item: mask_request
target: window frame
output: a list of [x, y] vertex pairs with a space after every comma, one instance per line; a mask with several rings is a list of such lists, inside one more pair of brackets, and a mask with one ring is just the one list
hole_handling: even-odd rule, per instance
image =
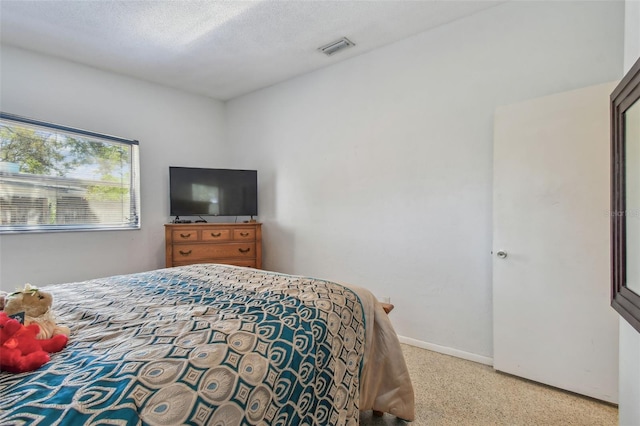
[[[130, 198], [133, 221], [116, 225], [110, 224], [93, 224], [89, 223], [77, 224], [55, 224], [49, 225], [45, 224], [31, 225], [0, 225], [0, 235], [6, 234], [29, 233], [69, 232], [78, 231], [102, 231], [125, 230], [141, 230], [140, 166], [139, 151], [139, 141], [81, 129], [25, 117], [0, 111], [0, 119], [17, 123], [36, 126], [71, 135], [92, 138], [101, 141], [118, 143], [131, 146], [130, 173]], [[0, 176], [5, 172], [0, 171]]]

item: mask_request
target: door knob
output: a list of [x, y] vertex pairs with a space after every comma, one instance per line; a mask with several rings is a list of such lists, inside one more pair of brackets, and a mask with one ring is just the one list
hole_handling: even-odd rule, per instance
[[507, 258], [507, 253], [505, 251], [501, 250], [498, 250], [496, 254], [498, 258], [503, 259]]

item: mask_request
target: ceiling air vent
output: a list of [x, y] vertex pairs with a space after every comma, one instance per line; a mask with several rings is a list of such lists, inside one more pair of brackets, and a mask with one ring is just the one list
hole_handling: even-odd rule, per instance
[[345, 37], [340, 39], [332, 42], [317, 49], [322, 52], [328, 56], [330, 56], [346, 48], [351, 47], [356, 45]]

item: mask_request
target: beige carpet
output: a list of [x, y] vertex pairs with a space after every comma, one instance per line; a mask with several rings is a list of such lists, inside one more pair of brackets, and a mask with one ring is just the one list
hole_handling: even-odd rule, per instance
[[[471, 425], [475, 426], [492, 425], [555, 425], [618, 425], [618, 413], [616, 407], [605, 403], [494, 371], [492, 367], [406, 345], [402, 346], [414, 388], [416, 399], [416, 420], [410, 425]], [[405, 425], [405, 423], [388, 414], [381, 418], [373, 417], [371, 412], [361, 413], [361, 425]]]

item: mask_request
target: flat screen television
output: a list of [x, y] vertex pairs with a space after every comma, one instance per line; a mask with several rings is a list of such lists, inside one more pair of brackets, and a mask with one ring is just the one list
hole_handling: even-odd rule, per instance
[[170, 169], [170, 216], [257, 216], [258, 212], [257, 203], [257, 170], [249, 170], [215, 169], [206, 168], [172, 167]]

